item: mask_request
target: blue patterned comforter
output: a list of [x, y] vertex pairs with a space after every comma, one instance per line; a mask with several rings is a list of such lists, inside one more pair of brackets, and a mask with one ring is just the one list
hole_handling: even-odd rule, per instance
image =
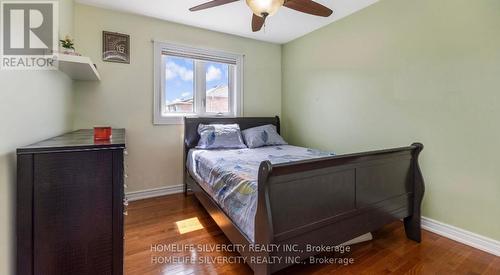
[[287, 145], [282, 145], [278, 146], [271, 146], [249, 149], [209, 150], [193, 149], [188, 152], [187, 165], [190, 173], [194, 178], [202, 187], [219, 205], [247, 237], [250, 241], [254, 242], [254, 222], [257, 204], [257, 187], [258, 169], [261, 162], [267, 160], [274, 164], [331, 156], [335, 154], [317, 150]]

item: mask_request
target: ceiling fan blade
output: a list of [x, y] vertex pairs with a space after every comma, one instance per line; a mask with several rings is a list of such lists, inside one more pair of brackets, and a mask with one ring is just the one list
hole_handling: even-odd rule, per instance
[[252, 22], [252, 30], [253, 32], [257, 32], [257, 31], [261, 30], [261, 29], [265, 22], [265, 18], [263, 17], [258, 16], [254, 14], [253, 13]]
[[191, 11], [197, 11], [214, 7], [218, 6], [223, 5], [234, 2], [238, 1], [240, 0], [214, 0], [196, 6], [189, 9]]
[[332, 10], [322, 5], [311, 0], [287, 0], [284, 4], [284, 6], [301, 12], [318, 16], [327, 17], [329, 17], [333, 12]]

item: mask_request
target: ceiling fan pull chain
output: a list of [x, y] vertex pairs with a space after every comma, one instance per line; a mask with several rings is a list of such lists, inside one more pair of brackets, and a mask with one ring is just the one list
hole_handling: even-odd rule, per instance
[[268, 13], [263, 13], [262, 15], [264, 19], [263, 28], [264, 29], [263, 32], [266, 33], [267, 20], [266, 20], [269, 15]]

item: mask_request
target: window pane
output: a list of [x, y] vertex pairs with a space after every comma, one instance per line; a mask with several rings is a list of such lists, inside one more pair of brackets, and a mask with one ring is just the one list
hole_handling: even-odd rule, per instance
[[171, 113], [194, 113], [194, 59], [185, 58], [163, 55], [165, 67], [165, 91], [164, 89], [165, 106], [164, 111], [166, 114]]
[[231, 65], [220, 63], [212, 62], [208, 62], [205, 64], [206, 80], [206, 113], [225, 113], [229, 112], [229, 66]]

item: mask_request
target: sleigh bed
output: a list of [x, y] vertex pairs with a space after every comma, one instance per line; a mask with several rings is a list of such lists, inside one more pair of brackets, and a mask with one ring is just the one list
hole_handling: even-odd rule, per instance
[[[279, 133], [280, 122], [278, 117], [248, 118], [185, 118], [184, 122], [185, 130], [184, 134], [185, 194], [192, 191], [197, 198], [232, 243], [237, 245], [238, 252], [248, 259], [247, 264], [254, 270], [255, 274], [270, 274], [318, 253], [306, 247], [338, 245], [364, 234], [378, 229], [391, 222], [402, 219], [408, 239], [421, 242], [420, 208], [424, 192], [424, 182], [418, 163], [418, 157], [423, 148], [423, 144], [415, 143], [407, 147], [360, 153], [331, 156], [274, 164], [267, 160], [260, 163], [258, 170], [256, 198], [256, 211], [251, 234], [246, 234], [221, 205], [207, 190], [196, 176], [192, 175], [186, 164], [190, 150], [195, 148], [200, 138], [197, 131], [199, 124], [239, 124], [241, 130], [269, 124], [275, 125]], [[256, 245], [272, 249], [250, 249]], [[283, 259], [277, 262], [264, 259]]]

